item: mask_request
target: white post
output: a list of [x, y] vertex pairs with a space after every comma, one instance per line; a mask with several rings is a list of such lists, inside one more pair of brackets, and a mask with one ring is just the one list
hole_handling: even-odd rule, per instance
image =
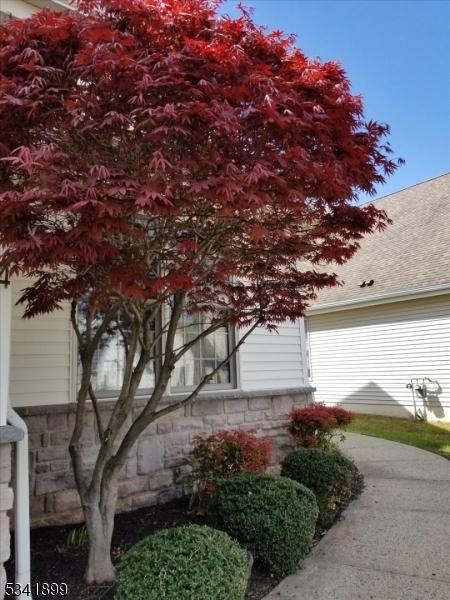
[[11, 286], [0, 283], [0, 426], [6, 425], [7, 419], [9, 388], [10, 366], [11, 327]]

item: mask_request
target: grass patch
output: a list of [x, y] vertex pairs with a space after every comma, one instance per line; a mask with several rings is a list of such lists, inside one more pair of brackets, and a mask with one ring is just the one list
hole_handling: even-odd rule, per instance
[[398, 418], [374, 415], [358, 415], [355, 421], [346, 427], [346, 431], [378, 437], [414, 446], [440, 455], [450, 460], [450, 422], [440, 423], [433, 423], [404, 418]]

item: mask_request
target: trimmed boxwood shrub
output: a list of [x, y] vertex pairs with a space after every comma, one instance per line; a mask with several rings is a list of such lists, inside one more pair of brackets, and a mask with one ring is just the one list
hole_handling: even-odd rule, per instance
[[310, 542], [314, 532], [318, 511], [316, 500], [313, 493], [304, 486], [284, 477], [251, 473], [240, 473], [231, 478], [220, 480], [210, 498], [209, 517], [212, 523], [219, 528], [224, 530], [237, 539], [249, 550], [257, 561], [275, 575], [282, 576], [292, 573], [309, 550]]
[[161, 530], [137, 543], [120, 560], [117, 571], [115, 600], [244, 600], [249, 573], [247, 552], [225, 533], [206, 526], [188, 525], [169, 529]]
[[349, 497], [354, 468], [353, 462], [337, 450], [325, 450], [317, 448], [297, 448], [287, 455], [282, 464], [282, 475], [301, 483], [313, 491], [316, 496], [319, 509], [318, 523], [323, 526], [329, 525], [334, 519], [339, 503]]

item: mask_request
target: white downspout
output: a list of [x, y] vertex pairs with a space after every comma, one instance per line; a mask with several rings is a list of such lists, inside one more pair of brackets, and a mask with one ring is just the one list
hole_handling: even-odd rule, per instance
[[9, 400], [10, 353], [11, 351], [11, 314], [12, 306], [10, 285], [8, 281], [7, 274], [0, 270], [0, 426], [6, 425]]
[[8, 413], [8, 422], [24, 432], [24, 438], [16, 442], [15, 465], [15, 487], [14, 502], [15, 524], [15, 583], [20, 585], [19, 589], [24, 591], [17, 597], [22, 600], [31, 600], [30, 536], [29, 495], [28, 429], [23, 419], [9, 406]]
[[12, 425], [23, 431], [24, 435], [23, 439], [16, 442], [15, 465], [15, 491], [14, 496], [15, 518], [15, 581], [25, 593], [16, 596], [22, 600], [31, 599], [30, 546], [29, 487], [28, 431], [25, 423], [17, 413], [10, 407], [9, 390], [11, 339], [11, 322], [12, 314], [11, 287], [6, 274], [2, 274], [3, 279], [0, 286], [0, 425], [5, 425], [7, 421]]

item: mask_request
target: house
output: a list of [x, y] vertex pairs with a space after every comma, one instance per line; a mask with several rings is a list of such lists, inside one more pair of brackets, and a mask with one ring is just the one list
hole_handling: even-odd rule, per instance
[[[22, 309], [15, 304], [27, 281], [15, 278], [10, 282], [7, 273], [0, 273], [0, 583], [0, 599], [6, 574], [1, 566], [9, 557], [9, 537], [8, 514], [13, 502], [13, 486], [15, 494], [16, 583], [26, 584], [30, 576], [29, 545], [29, 521], [33, 526], [79, 522], [83, 517], [69, 458], [68, 445], [73, 425], [78, 373], [76, 337], [72, 330], [69, 307], [50, 315], [40, 316], [28, 321], [22, 320]], [[282, 324], [276, 334], [262, 329], [254, 331], [227, 369], [222, 369], [215, 380], [205, 388], [195, 403], [151, 424], [143, 433], [129, 457], [120, 483], [118, 510], [125, 511], [166, 501], [181, 493], [186, 460], [195, 434], [225, 428], [260, 429], [274, 440], [275, 460], [287, 442], [287, 434], [283, 426], [291, 407], [311, 401], [313, 391], [308, 378], [304, 322], [303, 318], [297, 322]], [[195, 348], [173, 375], [167, 399], [175, 400], [187, 394], [211, 365], [216, 365], [239, 335], [238, 331], [224, 329], [214, 333], [214, 343]], [[96, 358], [96, 371], [93, 384], [100, 399], [101, 413], [110, 413], [116, 395], [124, 357], [123, 346], [113, 341], [102, 347]], [[43, 7], [61, 10], [66, 8], [62, 2], [1, 0], [0, 19], [5, 22], [10, 14], [25, 18]], [[97, 452], [98, 438], [92, 409], [87, 416], [88, 426], [83, 441], [87, 463], [93, 463]], [[156, 362], [145, 375], [145, 387], [151, 389]], [[13, 446], [15, 460], [11, 463]]]
[[450, 419], [450, 174], [445, 174], [374, 201], [377, 208], [386, 210], [393, 223], [384, 230], [366, 237], [356, 255], [336, 271], [344, 285], [323, 291], [307, 313], [312, 379], [317, 390], [315, 400], [328, 404], [341, 404], [355, 411], [393, 416], [415, 415], [433, 420]]

